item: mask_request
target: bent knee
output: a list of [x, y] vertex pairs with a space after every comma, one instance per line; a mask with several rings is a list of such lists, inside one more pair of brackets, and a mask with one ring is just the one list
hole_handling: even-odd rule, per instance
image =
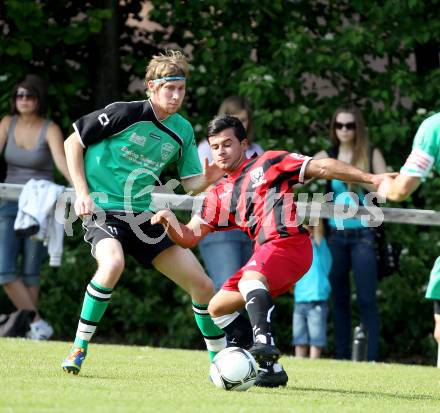
[[212, 298], [215, 293], [214, 283], [209, 277], [205, 275], [204, 277], [200, 277], [197, 282], [193, 284], [192, 289], [192, 295], [200, 300], [204, 301], [206, 303]]
[[220, 303], [216, 302], [215, 298], [209, 302], [208, 309], [208, 311], [212, 318], [213, 317], [219, 317], [225, 314], [222, 310], [222, 307]]
[[124, 257], [122, 256], [117, 256], [110, 259], [109, 259], [104, 262], [99, 262], [98, 267], [98, 271], [110, 274], [113, 276], [120, 276], [122, 273], [124, 269], [125, 263]]
[[230, 307], [232, 306], [228, 303], [226, 303], [214, 296], [210, 301], [208, 307], [208, 311], [212, 318], [213, 317], [220, 317], [229, 314], [234, 313], [235, 309]]

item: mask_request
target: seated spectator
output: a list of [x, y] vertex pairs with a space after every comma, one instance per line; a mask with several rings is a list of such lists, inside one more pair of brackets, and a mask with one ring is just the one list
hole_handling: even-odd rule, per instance
[[[40, 78], [34, 75], [28, 75], [13, 89], [11, 104], [11, 114], [4, 117], [0, 124], [0, 153], [4, 151], [4, 155], [7, 166], [5, 183], [14, 184], [26, 184], [30, 179], [54, 181], [53, 170], [54, 163], [67, 180], [70, 180], [67, 168], [63, 145], [63, 137], [60, 128], [52, 121], [44, 117], [47, 106], [47, 100], [45, 84]], [[17, 237], [13, 227], [18, 211], [18, 201], [12, 201], [0, 200], [0, 282], [3, 286], [4, 290], [16, 309], [24, 309], [34, 311], [36, 315], [27, 336], [32, 339], [48, 339], [53, 333], [53, 329], [41, 316], [38, 310], [38, 303], [41, 265], [46, 253], [43, 242], [26, 237]]]

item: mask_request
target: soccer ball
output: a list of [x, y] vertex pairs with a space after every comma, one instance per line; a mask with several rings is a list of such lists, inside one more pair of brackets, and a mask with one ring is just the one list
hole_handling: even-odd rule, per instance
[[210, 377], [216, 387], [226, 390], [245, 391], [253, 385], [256, 379], [258, 370], [256, 361], [252, 355], [247, 351], [238, 347], [228, 347], [219, 352], [214, 358], [210, 368]]

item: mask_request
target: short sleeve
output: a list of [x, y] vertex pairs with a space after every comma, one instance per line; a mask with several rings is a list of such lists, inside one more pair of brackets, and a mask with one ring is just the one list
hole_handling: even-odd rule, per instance
[[419, 128], [414, 139], [412, 150], [405, 163], [400, 171], [401, 174], [411, 176], [418, 177], [425, 180], [435, 164], [439, 162], [440, 140], [439, 142], [440, 122], [440, 117], [437, 116], [435, 119], [429, 118], [422, 123]]
[[191, 126], [189, 126], [187, 131], [187, 135], [184, 139], [182, 151], [182, 155], [178, 161], [177, 164], [178, 171], [180, 178], [187, 178], [199, 175], [203, 173], [203, 170], [200, 162], [196, 144], [193, 130]]
[[278, 166], [281, 172], [291, 173], [292, 175], [291, 181], [293, 179], [300, 183], [304, 183], [305, 177], [305, 172], [308, 162], [312, 159], [311, 157], [296, 153], [289, 153], [282, 161]]
[[203, 223], [218, 231], [230, 229], [238, 227], [234, 223], [230, 221], [230, 202], [231, 192], [229, 186], [225, 187], [221, 184], [206, 193], [205, 198], [200, 209], [196, 214]]
[[197, 215], [203, 223], [213, 228], [216, 228], [218, 224], [219, 208], [219, 199], [215, 190], [214, 189], [206, 193], [205, 197], [199, 211], [198, 210]]
[[117, 102], [107, 106], [104, 108], [93, 112], [82, 117], [73, 123], [73, 127], [80, 137], [81, 144], [85, 147], [101, 141], [125, 129], [132, 123], [141, 118], [142, 114], [142, 103], [132, 102], [134, 103], [121, 102]]

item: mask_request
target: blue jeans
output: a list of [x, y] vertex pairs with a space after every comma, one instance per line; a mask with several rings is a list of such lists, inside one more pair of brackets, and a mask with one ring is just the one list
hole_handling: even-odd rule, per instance
[[313, 302], [295, 302], [294, 306], [293, 321], [293, 345], [306, 345], [324, 348], [327, 343], [327, 327], [328, 305], [326, 301], [315, 301]]
[[[40, 279], [40, 270], [42, 262], [46, 254], [46, 249], [41, 241], [35, 240], [28, 238], [19, 238], [15, 236], [14, 227], [14, 223], [18, 209], [18, 203], [14, 201], [0, 201], [0, 283], [1, 285], [15, 281], [19, 278], [27, 285], [39, 285]], [[22, 255], [21, 266], [19, 269], [18, 264], [20, 254]]]
[[379, 353], [379, 337], [380, 321], [376, 295], [377, 285], [377, 265], [375, 247], [374, 230], [368, 228], [342, 230], [331, 229], [327, 240], [333, 258], [333, 262], [329, 278], [332, 290], [334, 334], [335, 342], [335, 358], [340, 359], [351, 359], [351, 342], [352, 332], [350, 299], [351, 295], [350, 276], [350, 267], [353, 271], [356, 293], [361, 322], [368, 331], [368, 352], [367, 357], [369, 361], [377, 360]]
[[229, 230], [231, 231], [218, 232], [212, 233], [205, 237], [199, 244], [199, 250], [209, 277], [214, 281], [216, 291], [220, 290], [224, 282], [241, 268], [251, 258], [253, 250], [252, 244], [248, 236], [240, 230]]

